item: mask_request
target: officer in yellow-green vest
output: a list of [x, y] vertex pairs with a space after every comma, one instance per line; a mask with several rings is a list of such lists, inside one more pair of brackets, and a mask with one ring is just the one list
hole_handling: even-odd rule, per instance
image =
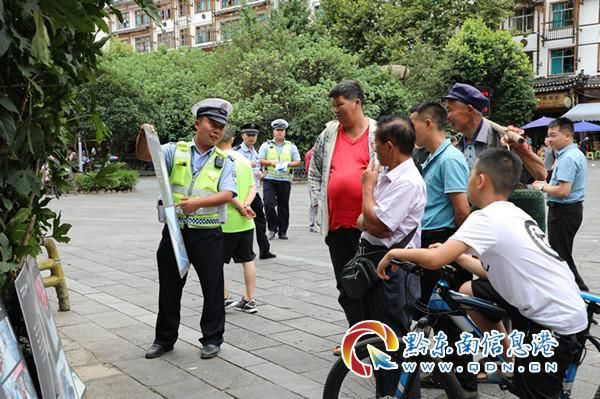
[[288, 240], [287, 233], [289, 223], [289, 200], [291, 188], [291, 168], [301, 164], [300, 156], [297, 147], [289, 141], [285, 140], [286, 130], [289, 125], [285, 119], [276, 119], [271, 124], [273, 131], [273, 139], [262, 144], [259, 150], [260, 163], [265, 169], [263, 180], [263, 195], [269, 233], [268, 238], [273, 240], [277, 234], [280, 239]]
[[[203, 307], [200, 323], [202, 338], [201, 358], [212, 358], [218, 354], [223, 340], [225, 313], [223, 298], [224, 281], [223, 270], [223, 242], [221, 225], [226, 221], [226, 204], [236, 196], [237, 190], [235, 182], [233, 161], [222, 151], [215, 147], [223, 136], [228, 117], [233, 108], [229, 102], [216, 98], [202, 101], [191, 107], [195, 118], [196, 137], [190, 142], [169, 143], [161, 146], [168, 170], [179, 222], [188, 256], [199, 277], [203, 298]], [[154, 342], [146, 351], [146, 358], [155, 358], [172, 349], [177, 339], [180, 320], [181, 298], [186, 279], [180, 277], [167, 227], [165, 224], [157, 253], [159, 281], [159, 307]], [[142, 129], [136, 143], [137, 157], [142, 160], [152, 160]]]

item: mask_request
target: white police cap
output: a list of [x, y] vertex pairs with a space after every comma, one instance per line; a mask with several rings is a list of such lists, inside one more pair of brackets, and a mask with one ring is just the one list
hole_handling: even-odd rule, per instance
[[273, 121], [272, 120], [271, 127], [274, 129], [287, 129], [289, 125], [289, 124], [286, 120], [282, 119], [277, 119]]
[[194, 116], [198, 118], [202, 116], [206, 116], [210, 119], [224, 125], [227, 125], [228, 116], [233, 110], [233, 106], [228, 101], [217, 98], [209, 98], [195, 104], [191, 109]]

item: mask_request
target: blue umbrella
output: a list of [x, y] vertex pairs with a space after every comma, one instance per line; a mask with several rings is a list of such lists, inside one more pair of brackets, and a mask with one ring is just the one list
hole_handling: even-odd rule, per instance
[[600, 131], [600, 125], [599, 125], [584, 121], [582, 121], [574, 124], [574, 128], [575, 132], [585, 132]]
[[546, 117], [542, 117], [540, 118], [535, 120], [528, 123], [521, 127], [523, 129], [536, 128], [543, 127], [547, 127], [551, 122], [555, 120], [555, 118]]

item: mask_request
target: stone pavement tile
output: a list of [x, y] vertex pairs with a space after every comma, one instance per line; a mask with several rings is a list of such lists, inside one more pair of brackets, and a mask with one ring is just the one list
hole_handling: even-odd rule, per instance
[[278, 345], [253, 351], [253, 354], [265, 359], [270, 362], [281, 366], [296, 373], [303, 373], [329, 366], [329, 363], [325, 360], [311, 354], [288, 345]]
[[144, 292], [143, 294], [127, 295], [122, 296], [121, 299], [127, 302], [147, 309], [148, 306], [157, 306], [158, 300], [158, 294], [153, 293], [148, 293]]
[[306, 270], [300, 270], [302, 271], [297, 271], [286, 274], [291, 277], [293, 282], [297, 279], [301, 279], [315, 282], [324, 280], [323, 279], [323, 275]]
[[73, 367], [85, 366], [86, 365], [95, 364], [99, 363], [95, 356], [91, 352], [87, 350], [82, 348], [81, 349], [67, 350], [65, 347], [65, 353], [70, 365]]
[[238, 330], [228, 331], [226, 329], [224, 338], [227, 343], [234, 346], [247, 351], [252, 351], [259, 349], [273, 346], [278, 344], [278, 342], [272, 339], [262, 335], [260, 335], [250, 331], [245, 331], [239, 328]]
[[266, 303], [280, 308], [287, 309], [300, 313], [295, 307], [302, 306], [303, 302], [295, 298], [288, 297], [284, 295], [275, 294], [268, 295], [262, 296], [258, 299], [259, 303]]
[[285, 296], [290, 297], [293, 299], [303, 299], [311, 295], [316, 295], [303, 288], [296, 286], [293, 281], [290, 281], [286, 284], [285, 284], [267, 289], [267, 291], [273, 294], [277, 294], [281, 296]]
[[236, 398], [241, 399], [298, 399], [302, 398], [302, 397], [269, 382], [261, 382], [254, 384], [228, 390], [226, 392]]
[[293, 310], [306, 316], [312, 317], [328, 322], [333, 322], [341, 320], [345, 320], [345, 314], [340, 310], [338, 311], [331, 309], [308, 303], [303, 301], [298, 301], [296, 305]]
[[303, 315], [295, 312], [289, 309], [282, 308], [269, 304], [261, 304], [259, 299], [258, 301], [258, 308], [261, 316], [268, 319], [275, 321], [280, 321], [303, 317]]
[[115, 310], [123, 314], [133, 317], [147, 315], [155, 315], [155, 312], [151, 311], [139, 306], [125, 302], [113, 305], [109, 305]]
[[120, 270], [116, 270], [111, 272], [105, 273], [102, 276], [105, 278], [113, 280], [117, 282], [121, 282], [123, 285], [125, 281], [126, 281], [130, 279], [130, 274], [126, 272]]
[[112, 310], [107, 312], [103, 312], [86, 315], [86, 318], [106, 329], [110, 329], [127, 326], [138, 325], [141, 323], [137, 320], [132, 318], [124, 314], [115, 312], [116, 311]]
[[235, 365], [243, 368], [247, 368], [249, 366], [265, 363], [267, 360], [255, 355], [257, 351], [254, 351], [251, 353], [243, 349], [238, 348], [225, 342], [221, 347], [221, 352], [219, 353], [219, 357]]
[[319, 384], [303, 376], [288, 370], [278, 365], [270, 363], [266, 363], [248, 367], [247, 369], [252, 372], [288, 390], [299, 394], [320, 388]]
[[260, 279], [267, 279], [272, 281], [283, 280], [290, 280], [290, 277], [286, 274], [279, 271], [262, 270], [257, 265], [257, 281], [260, 281]]
[[292, 328], [281, 323], [280, 322], [272, 321], [264, 317], [260, 313], [260, 306], [258, 313], [253, 315], [233, 310], [227, 312], [227, 321], [231, 324], [262, 335], [269, 335], [275, 333], [292, 330]]
[[200, 398], [223, 399], [231, 399], [231, 396], [214, 388], [192, 375], [188, 375], [184, 380], [173, 383], [155, 386], [152, 389], [167, 398], [180, 399], [196, 399]]
[[123, 300], [109, 293], [105, 292], [100, 292], [96, 293], [87, 295], [87, 299], [92, 299], [97, 302], [101, 303], [108, 306], [115, 304], [119, 304], [123, 303]]
[[232, 364], [218, 357], [210, 359], [198, 359], [192, 363], [179, 365], [187, 372], [196, 376], [205, 382], [223, 391], [258, 384], [266, 383], [265, 380], [242, 368]]
[[96, 276], [98, 277], [90, 277], [82, 279], [79, 279], [79, 282], [86, 285], [94, 288], [98, 288], [102, 286], [109, 285], [113, 285], [115, 282], [112, 280], [104, 278], [99, 275]]
[[91, 299], [87, 299], [82, 301], [73, 302], [71, 308], [79, 314], [85, 316], [89, 314], [110, 311], [111, 309], [110, 307]]
[[89, 343], [97, 341], [109, 340], [113, 338], [117, 338], [114, 334], [98, 325], [89, 321], [86, 323], [61, 327], [60, 332], [72, 340], [84, 346]]
[[143, 293], [139, 290], [128, 285], [122, 284], [114, 284], [114, 280], [112, 285], [105, 285], [98, 287], [98, 291], [99, 290], [112, 296], [120, 298], [121, 296], [133, 294], [137, 294], [138, 295]]
[[131, 287], [141, 289], [158, 286], [156, 281], [145, 278], [140, 277], [136, 278], [131, 278], [131, 274], [128, 279], [124, 280], [124, 284]]
[[90, 342], [83, 344], [84, 347], [88, 350], [99, 360], [103, 362], [112, 363], [134, 359], [143, 359], [145, 351], [141, 347], [121, 338], [115, 336], [114, 338]]
[[147, 315], [149, 314], [146, 315], [138, 316], [133, 317], [137, 320], [138, 320], [147, 325], [154, 327], [156, 323], [157, 318], [156, 314]]
[[336, 334], [343, 334], [345, 331], [337, 325], [309, 317], [300, 318], [284, 321], [282, 323], [294, 328], [300, 330], [322, 337], [329, 336]]
[[111, 332], [120, 337], [134, 344], [145, 348], [153, 343], [155, 334], [154, 327], [143, 323], [139, 323], [134, 325], [117, 328], [111, 330]]
[[80, 366], [75, 366], [73, 367], [76, 372], [81, 379], [85, 382], [98, 379], [104, 379], [110, 377], [118, 376], [123, 374], [121, 371], [114, 367], [96, 362], [92, 364]]
[[310, 303], [331, 309], [337, 311], [341, 309], [337, 297], [330, 296], [324, 295], [310, 291], [311, 295], [306, 297], [304, 300], [309, 303]]
[[72, 276], [68, 272], [64, 272], [67, 274], [67, 284], [70, 291], [73, 291], [83, 295], [91, 294], [100, 292], [97, 289], [82, 283], [78, 281]]
[[88, 399], [102, 399], [106, 398], [115, 399], [160, 399], [162, 397], [129, 376], [123, 375], [118, 375], [120, 376], [109, 377], [108, 378], [86, 381], [87, 388], [85, 398]]
[[306, 377], [311, 379], [316, 382], [324, 386], [326, 380], [331, 368], [335, 362], [339, 357], [333, 356], [330, 351], [330, 363], [322, 359], [326, 363], [328, 363], [328, 366], [321, 368], [317, 368], [300, 374]]
[[332, 342], [328, 340], [321, 338], [311, 334], [299, 331], [289, 331], [270, 335], [270, 337], [284, 343], [295, 347], [306, 352], [313, 353], [324, 351], [332, 348]]
[[83, 324], [88, 322], [86, 318], [80, 315], [76, 311], [70, 310], [72, 311], [60, 312], [54, 312], [53, 316], [57, 327], [69, 326], [70, 325]]
[[188, 378], [188, 374], [181, 369], [159, 358], [155, 359], [146, 359], [142, 357], [141, 358], [124, 361], [115, 362], [115, 366], [125, 373], [134, 378], [144, 385], [149, 387], [168, 384], [184, 380]]

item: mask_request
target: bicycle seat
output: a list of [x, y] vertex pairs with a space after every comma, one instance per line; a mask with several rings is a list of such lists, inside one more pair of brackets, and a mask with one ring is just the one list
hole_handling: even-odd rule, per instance
[[507, 316], [507, 311], [497, 305], [493, 302], [483, 299], [467, 295], [454, 291], [450, 291], [450, 295], [451, 299], [458, 303], [461, 310], [479, 310], [488, 314], [496, 318], [501, 319]]

